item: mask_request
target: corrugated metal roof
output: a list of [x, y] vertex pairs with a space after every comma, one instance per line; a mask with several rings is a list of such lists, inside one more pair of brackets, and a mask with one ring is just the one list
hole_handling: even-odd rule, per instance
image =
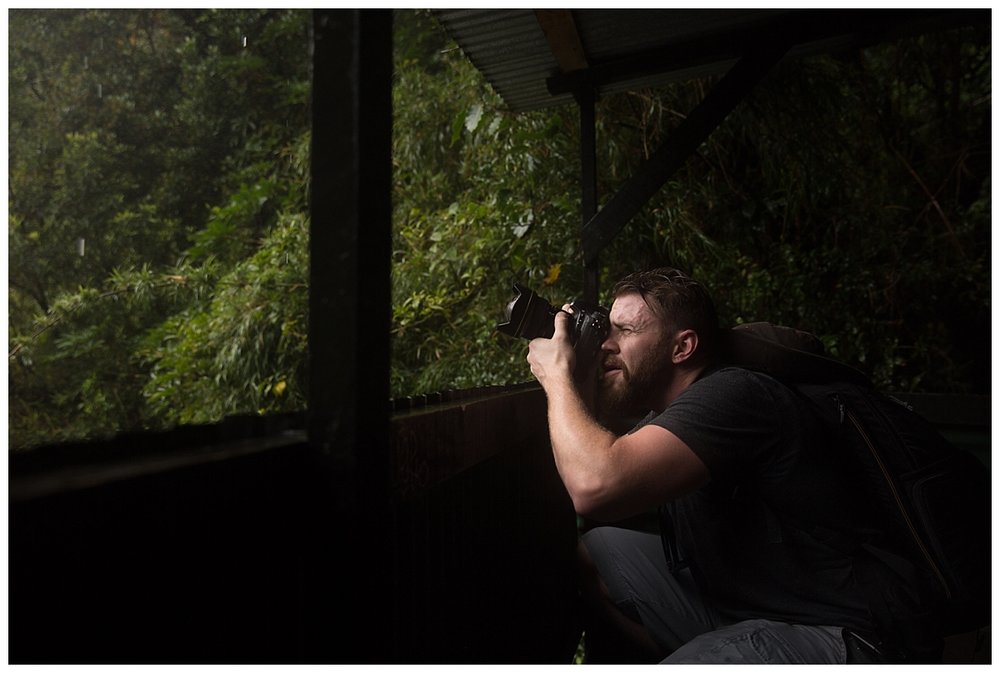
[[[824, 51], [852, 44], [872, 42], [896, 35], [908, 25], [939, 28], [967, 22], [971, 19], [990, 21], [988, 10], [845, 10], [759, 9], [584, 9], [570, 12], [590, 69], [587, 75], [600, 95], [725, 72], [738, 57], [758, 41], [790, 36], [794, 45], [790, 54]], [[438, 20], [513, 112], [527, 111], [571, 102], [574, 96], [567, 90], [551, 92], [548, 79], [560, 75], [559, 65], [533, 9], [446, 9], [434, 11]]]
[[533, 10], [513, 10], [443, 10], [436, 13], [439, 20], [476, 68], [480, 70], [504, 101], [515, 111], [525, 111], [573, 99], [569, 94], [553, 98], [548, 92], [545, 82], [546, 74], [558, 71], [558, 67]]

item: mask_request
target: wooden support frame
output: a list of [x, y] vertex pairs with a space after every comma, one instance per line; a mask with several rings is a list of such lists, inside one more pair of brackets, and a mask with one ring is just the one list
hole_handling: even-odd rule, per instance
[[586, 57], [586, 53], [574, 21], [571, 10], [535, 10], [535, 15], [562, 73], [567, 74], [585, 70], [589, 67]]
[[329, 486], [310, 506], [325, 513], [316, 522], [337, 522], [337, 526], [318, 527], [304, 544], [310, 549], [305, 576], [312, 591], [309, 600], [314, 614], [326, 616], [309, 624], [306, 659], [364, 663], [384, 659], [385, 640], [392, 637], [374, 625], [386, 620], [392, 587], [375, 578], [387, 577], [392, 564], [390, 519], [389, 392], [391, 297], [391, 244], [392, 16], [391, 10], [314, 10], [313, 107], [310, 210], [309, 396], [308, 435], [317, 473]]
[[598, 254], [698, 148], [736, 106], [786, 53], [790, 45], [772, 35], [742, 57], [681, 125], [604, 207], [598, 212], [596, 141], [596, 113], [597, 79], [586, 59], [586, 53], [570, 10], [536, 10], [535, 15], [559, 67], [560, 75], [549, 79], [550, 88], [575, 83], [574, 94], [580, 110], [581, 213], [582, 217], [581, 244], [583, 251], [583, 299], [596, 304], [599, 291], [599, 273]]
[[787, 50], [787, 45], [773, 42], [763, 46], [760, 51], [744, 56], [715, 86], [706, 97], [682, 123], [597, 214], [592, 217], [584, 227], [582, 244], [585, 264], [594, 264], [600, 251], [611, 242], [630, 220], [683, 164], [782, 57]]
[[370, 490], [385, 491], [384, 475], [388, 474], [387, 437], [390, 344], [387, 326], [391, 318], [391, 207], [386, 195], [391, 192], [391, 125], [392, 20], [390, 10], [314, 10], [313, 122], [310, 207], [309, 436], [310, 443], [335, 464], [360, 476], [358, 496], [372, 502], [380, 498]]

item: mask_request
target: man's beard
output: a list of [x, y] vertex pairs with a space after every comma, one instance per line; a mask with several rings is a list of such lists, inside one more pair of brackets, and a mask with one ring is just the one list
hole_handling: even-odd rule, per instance
[[604, 362], [605, 366], [619, 368], [620, 372], [617, 376], [601, 379], [598, 388], [598, 408], [602, 417], [612, 420], [642, 416], [653, 408], [655, 397], [669, 384], [670, 370], [669, 361], [664, 357], [660, 347], [649, 350], [645, 356], [630, 367], [616, 356], [608, 355]]

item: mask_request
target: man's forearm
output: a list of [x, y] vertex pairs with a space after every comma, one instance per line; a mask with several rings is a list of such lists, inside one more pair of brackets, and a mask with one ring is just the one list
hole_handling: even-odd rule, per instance
[[[614, 469], [616, 436], [600, 425], [589, 411], [574, 380], [573, 372], [577, 370], [576, 356], [568, 335], [568, 313], [561, 313], [554, 317], [554, 332], [551, 339], [539, 338], [530, 341], [527, 359], [533, 373], [542, 386], [548, 399], [549, 432], [556, 466], [578, 512], [602, 501], [611, 490], [618, 471]], [[586, 389], [592, 390], [593, 372], [585, 373], [581, 370], [580, 376]], [[592, 363], [584, 363], [583, 367], [591, 368]]]
[[608, 479], [615, 473], [612, 468], [613, 448], [617, 436], [599, 424], [589, 411], [571, 379], [567, 378], [549, 382], [547, 387], [549, 432], [556, 465], [560, 475], [575, 504], [597, 497], [606, 489]]

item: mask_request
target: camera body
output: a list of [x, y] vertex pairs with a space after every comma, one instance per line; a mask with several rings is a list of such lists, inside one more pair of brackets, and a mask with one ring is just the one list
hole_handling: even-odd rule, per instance
[[[510, 301], [505, 310], [506, 321], [497, 325], [497, 330], [510, 336], [524, 338], [530, 340], [536, 338], [551, 338], [554, 333], [554, 318], [561, 310], [551, 305], [527, 287], [514, 282], [513, 286], [516, 296]], [[584, 361], [588, 361], [597, 357], [602, 343], [606, 340], [610, 329], [609, 311], [606, 307], [592, 305], [583, 302], [573, 301], [571, 305], [574, 311], [571, 315], [571, 339], [578, 358]]]

